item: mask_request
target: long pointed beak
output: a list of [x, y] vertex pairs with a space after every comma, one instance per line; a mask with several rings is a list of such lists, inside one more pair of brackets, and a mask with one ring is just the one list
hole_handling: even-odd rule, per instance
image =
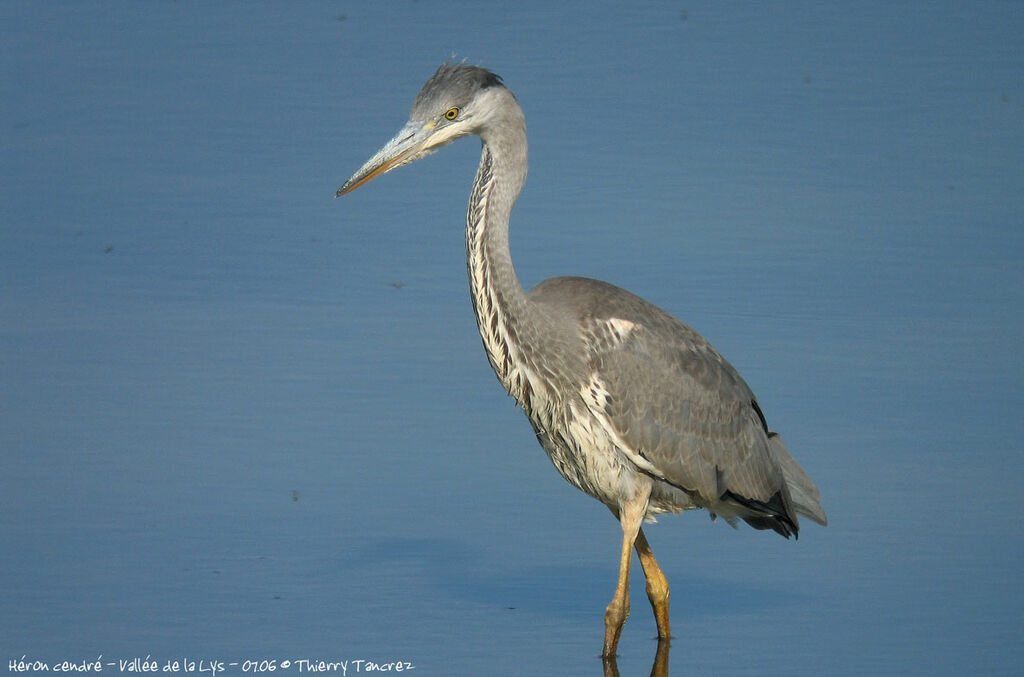
[[438, 144], [428, 144], [434, 130], [434, 123], [428, 122], [410, 121], [348, 180], [336, 193], [335, 197], [339, 197], [355, 189], [374, 178], [429, 154]]

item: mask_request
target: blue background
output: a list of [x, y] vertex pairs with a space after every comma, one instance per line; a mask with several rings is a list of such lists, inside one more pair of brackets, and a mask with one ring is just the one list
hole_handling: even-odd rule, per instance
[[[532, 171], [512, 223], [512, 249], [524, 284], [574, 273], [609, 280], [649, 299], [698, 328], [746, 376], [774, 427], [821, 489], [829, 527], [806, 524], [798, 542], [709, 521], [701, 512], [666, 518], [646, 531], [673, 587], [671, 674], [1017, 674], [1022, 663], [1024, 536], [1021, 520], [1024, 286], [1024, 4], [1016, 2], [711, 3], [420, 2], [379, 3], [11, 2], [0, 4], [0, 553], [0, 661], [152, 658], [407, 660], [422, 674], [598, 674], [603, 612], [615, 584], [620, 531], [603, 506], [565, 485], [483, 359], [466, 288], [462, 219], [480, 145], [468, 140], [334, 201], [336, 188], [400, 127], [420, 85], [452, 54], [498, 71], [526, 109]], [[654, 656], [654, 626], [636, 573], [633, 612], [619, 648], [622, 674], [647, 674]]]

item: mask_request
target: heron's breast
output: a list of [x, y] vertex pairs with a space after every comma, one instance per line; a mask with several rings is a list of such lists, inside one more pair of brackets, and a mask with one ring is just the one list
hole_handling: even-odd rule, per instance
[[636, 484], [651, 480], [639, 471], [623, 454], [602, 424], [581, 399], [535, 402], [538, 406], [531, 412], [527, 412], [539, 441], [560, 474], [572, 485], [608, 505], [614, 506], [636, 494]]

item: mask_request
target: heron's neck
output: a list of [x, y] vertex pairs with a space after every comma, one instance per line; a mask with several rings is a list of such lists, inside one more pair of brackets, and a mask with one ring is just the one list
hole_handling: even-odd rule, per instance
[[527, 164], [526, 134], [521, 112], [516, 105], [508, 124], [499, 125], [502, 133], [498, 135], [483, 133], [483, 149], [467, 212], [467, 260], [472, 298], [478, 325], [489, 359], [499, 379], [511, 395], [521, 403], [527, 395], [527, 377], [522, 370], [526, 367], [520, 348], [523, 325], [529, 313], [526, 297], [512, 264], [509, 242], [509, 220], [511, 211], [525, 181]]

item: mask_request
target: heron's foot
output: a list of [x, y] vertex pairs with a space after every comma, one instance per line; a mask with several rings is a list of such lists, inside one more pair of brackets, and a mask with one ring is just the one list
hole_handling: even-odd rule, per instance
[[630, 612], [630, 607], [628, 595], [617, 595], [606, 608], [604, 646], [602, 654], [602, 658], [612, 658], [616, 656], [617, 645], [625, 622]]

